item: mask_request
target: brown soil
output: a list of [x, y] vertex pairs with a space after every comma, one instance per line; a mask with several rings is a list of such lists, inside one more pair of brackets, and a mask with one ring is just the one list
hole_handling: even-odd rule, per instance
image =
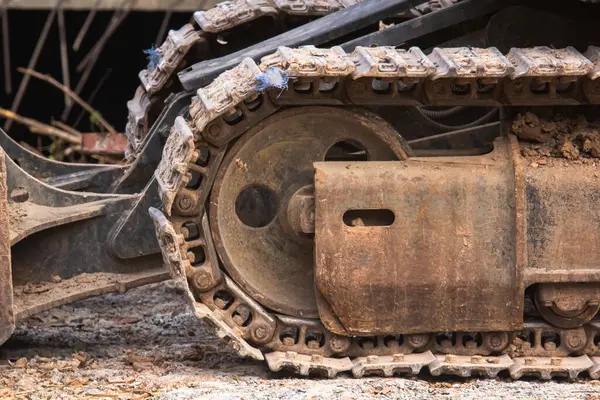
[[[586, 163], [596, 163], [595, 159], [600, 158], [600, 127], [590, 124], [583, 116], [571, 117], [556, 114], [550, 119], [542, 118], [530, 112], [523, 114], [518, 114], [513, 122], [511, 131], [521, 139], [521, 152], [524, 157], [532, 159], [558, 158], [572, 161], [580, 160]], [[548, 159], [539, 163], [538, 159], [537, 164], [541, 165], [548, 163]]]

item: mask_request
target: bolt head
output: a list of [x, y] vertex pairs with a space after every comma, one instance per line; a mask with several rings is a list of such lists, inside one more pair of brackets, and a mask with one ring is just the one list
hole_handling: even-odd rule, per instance
[[561, 365], [562, 363], [562, 359], [557, 357], [553, 357], [552, 359], [551, 357], [551, 365], [556, 366]]
[[568, 336], [566, 343], [571, 349], [576, 349], [580, 347], [584, 344], [584, 339], [581, 334], [573, 333]]
[[256, 341], [260, 343], [264, 343], [270, 339], [272, 335], [272, 330], [267, 326], [263, 324], [259, 324], [261, 325], [256, 326], [253, 331], [252, 334], [252, 338]]
[[188, 196], [183, 195], [179, 198], [177, 203], [180, 210], [184, 211], [188, 211], [189, 210], [193, 207], [194, 203], [194, 201]]
[[212, 124], [207, 130], [209, 137], [213, 138], [217, 138], [221, 132], [221, 128], [219, 125], [215, 124]]
[[488, 341], [489, 346], [494, 350], [498, 350], [504, 347], [508, 343], [508, 339], [505, 334], [499, 333], [492, 333], [494, 334], [490, 334]]
[[348, 338], [340, 336], [333, 336], [329, 341], [329, 345], [332, 351], [337, 353], [342, 352], [346, 350], [350, 347], [350, 341]]
[[427, 343], [428, 339], [427, 335], [419, 334], [412, 334], [414, 335], [410, 335], [409, 342], [413, 347], [417, 348], [425, 346]]
[[[194, 285], [197, 289], [202, 291], [207, 290], [214, 286], [215, 283], [212, 274], [205, 270], [199, 268], [194, 274]], [[219, 299], [215, 299], [215, 305], [217, 302], [216, 300], [223, 300]]]
[[267, 333], [266, 329], [264, 327], [260, 326], [255, 329], [255, 336], [260, 339], [264, 339], [266, 337]]

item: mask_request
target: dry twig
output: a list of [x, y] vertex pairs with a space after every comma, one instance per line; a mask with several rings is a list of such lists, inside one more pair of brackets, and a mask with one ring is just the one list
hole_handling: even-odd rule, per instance
[[[102, 77], [97, 83], [90, 95], [87, 99], [87, 103], [90, 104], [94, 102], [96, 96], [104, 84], [107, 80], [112, 71], [113, 70], [109, 68]], [[79, 114], [72, 126], [77, 127], [83, 118], [86, 110], [82, 109]]]
[[155, 44], [157, 47], [160, 46], [165, 39], [168, 26], [173, 13], [173, 9], [181, 4], [184, 0], [173, 0], [169, 5], [162, 22], [156, 39]]
[[81, 137], [77, 137], [67, 132], [33, 119], [21, 116], [9, 110], [0, 107], [0, 117], [28, 126], [30, 131], [42, 135], [60, 138], [70, 143], [76, 144], [80, 144], [82, 141]]
[[[58, 10], [57, 19], [59, 31], [60, 52], [61, 66], [62, 73], [63, 83], [65, 87], [69, 88], [71, 87], [70, 78], [69, 64], [67, 44], [65, 23], [64, 16], [64, 10], [62, 6]], [[65, 92], [65, 107], [71, 103], [71, 99]]]
[[51, 125], [56, 126], [56, 127], [72, 134], [78, 137], [82, 135], [83, 134], [74, 128], [60, 121], [53, 120], [52, 122], [51, 120]]
[[73, 45], [73, 49], [76, 53], [78, 51], [82, 42], [90, 27], [99, 7], [102, 0], [96, 0], [90, 11], [75, 40]]
[[101, 125], [109, 132], [113, 134], [117, 134], [117, 131], [103, 118], [99, 112], [92, 107], [86, 102], [76, 93], [49, 75], [45, 74], [42, 74], [31, 69], [18, 68], [18, 71], [27, 75], [30, 75], [38, 79], [45, 81], [49, 83], [57, 88], [62, 91], [87, 111], [91, 114], [96, 115], [99, 123]]
[[[137, 0], [124, 0], [121, 5], [122, 9], [115, 12], [106, 31], [89, 53], [85, 56], [83, 61], [78, 65], [77, 70], [80, 73], [83, 68], [84, 70], [75, 88], [75, 93], [80, 94], [88, 80], [92, 70], [95, 65], [97, 60], [108, 41], [113, 34], [130, 13], [132, 7], [136, 4]], [[72, 109], [72, 104], [64, 108], [61, 118], [64, 122], [68, 117]]]
[[[49, 31], [54, 21], [58, 8], [61, 7], [64, 0], [57, 0], [56, 6], [51, 11], [47, 18], [35, 48], [28, 65], [28, 69], [34, 69], [36, 66], [43, 47], [48, 36]], [[21, 81], [10, 110], [15, 113], [17, 112], [29, 82], [29, 75], [25, 75]], [[12, 124], [12, 120], [7, 120], [4, 126], [4, 130], [8, 131]]]

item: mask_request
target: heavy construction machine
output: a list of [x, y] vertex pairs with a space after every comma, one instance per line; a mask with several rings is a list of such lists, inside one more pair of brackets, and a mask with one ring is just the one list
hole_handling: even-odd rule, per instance
[[[194, 312], [240, 355], [266, 361], [272, 370], [290, 369], [301, 375], [416, 374], [425, 369], [433, 375], [537, 377], [600, 378], [600, 324], [594, 319], [600, 307], [600, 124], [600, 32], [596, 27], [600, 6], [591, 1], [467, 0], [446, 3], [427, 14], [409, 11], [423, 0], [375, 0], [350, 3], [332, 0], [236, 0], [195, 16], [196, 23], [172, 32], [142, 76], [143, 91], [148, 95], [154, 82], [173, 82], [163, 87], [154, 116], [129, 117], [130, 134], [140, 120], [147, 126], [131, 136], [130, 162], [121, 166], [64, 164], [46, 160], [18, 146], [3, 133], [0, 144], [5, 151], [2, 198], [2, 265], [0, 269], [0, 342], [11, 336], [15, 322], [38, 312], [80, 299], [171, 278], [179, 281]], [[200, 61], [187, 57], [215, 23], [223, 26], [309, 9], [329, 10], [325, 16], [229, 54]]]

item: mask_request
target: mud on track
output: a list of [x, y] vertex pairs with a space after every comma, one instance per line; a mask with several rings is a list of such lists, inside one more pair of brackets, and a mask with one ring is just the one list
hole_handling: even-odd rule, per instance
[[361, 380], [343, 376], [333, 380], [319, 379], [297, 379], [285, 374], [271, 374], [264, 363], [239, 358], [232, 354], [193, 316], [184, 300], [182, 291], [170, 281], [132, 290], [123, 294], [113, 294], [82, 301], [34, 316], [20, 324], [12, 338], [0, 351], [0, 399], [146, 399], [177, 400], [202, 398], [215, 399], [337, 399], [453, 398], [474, 399], [490, 398], [567, 399], [600, 399], [600, 381], [542, 382], [531, 380], [514, 382], [508, 379], [490, 380], [435, 378], [425, 375], [414, 378], [369, 378]]

